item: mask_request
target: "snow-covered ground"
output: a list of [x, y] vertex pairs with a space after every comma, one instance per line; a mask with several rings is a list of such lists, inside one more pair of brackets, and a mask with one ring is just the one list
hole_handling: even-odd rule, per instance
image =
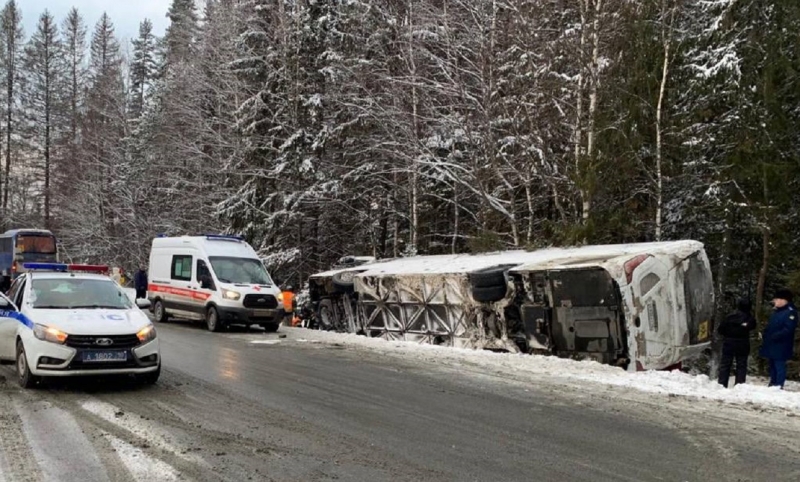
[[540, 378], [544, 376], [571, 382], [620, 387], [650, 393], [702, 398], [730, 404], [756, 406], [800, 411], [800, 383], [789, 382], [785, 390], [767, 387], [764, 379], [753, 377], [749, 378], [750, 383], [736, 386], [726, 389], [704, 375], [692, 375], [678, 371], [668, 372], [661, 371], [627, 372], [620, 369], [590, 361], [576, 361], [546, 356], [511, 354], [453, 348], [371, 338], [361, 336], [282, 327], [281, 331], [288, 334], [295, 342], [335, 344], [377, 351], [429, 362], [441, 362], [456, 366], [479, 367], [495, 373], [506, 373], [518, 378]]

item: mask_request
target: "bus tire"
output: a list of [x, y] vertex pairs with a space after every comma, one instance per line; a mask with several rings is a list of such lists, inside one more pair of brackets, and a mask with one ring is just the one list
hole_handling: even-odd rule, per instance
[[352, 271], [342, 271], [334, 274], [331, 279], [335, 293], [350, 294], [355, 292], [353, 277], [358, 273]]
[[472, 289], [472, 296], [475, 301], [481, 303], [491, 303], [499, 301], [506, 297], [507, 289], [506, 285], [501, 286], [495, 286], [475, 288]]
[[506, 285], [506, 273], [511, 266], [496, 266], [494, 267], [488, 268], [469, 273], [469, 279], [470, 283], [473, 288], [486, 288], [502, 286]]

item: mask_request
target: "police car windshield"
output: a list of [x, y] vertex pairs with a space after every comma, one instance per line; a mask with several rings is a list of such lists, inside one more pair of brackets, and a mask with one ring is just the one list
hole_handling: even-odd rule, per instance
[[241, 284], [271, 285], [272, 282], [266, 270], [260, 260], [255, 259], [228, 257], [209, 257], [213, 269], [219, 281], [224, 283]]
[[52, 279], [32, 279], [30, 298], [33, 308], [46, 309], [118, 309], [123, 310], [132, 308], [132, 301], [112, 280], [71, 278], [54, 278]]

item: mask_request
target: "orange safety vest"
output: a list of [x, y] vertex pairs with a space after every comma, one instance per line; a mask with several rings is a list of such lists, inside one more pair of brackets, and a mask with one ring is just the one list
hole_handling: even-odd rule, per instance
[[290, 291], [286, 291], [284, 292], [283, 293], [283, 302], [284, 308], [286, 312], [293, 312], [294, 293]]

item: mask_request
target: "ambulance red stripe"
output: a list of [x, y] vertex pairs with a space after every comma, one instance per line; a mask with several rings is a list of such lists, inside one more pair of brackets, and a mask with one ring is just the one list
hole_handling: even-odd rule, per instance
[[151, 283], [148, 286], [148, 291], [158, 293], [170, 294], [196, 300], [205, 301], [211, 296], [210, 293], [206, 293], [189, 289], [179, 288]]

